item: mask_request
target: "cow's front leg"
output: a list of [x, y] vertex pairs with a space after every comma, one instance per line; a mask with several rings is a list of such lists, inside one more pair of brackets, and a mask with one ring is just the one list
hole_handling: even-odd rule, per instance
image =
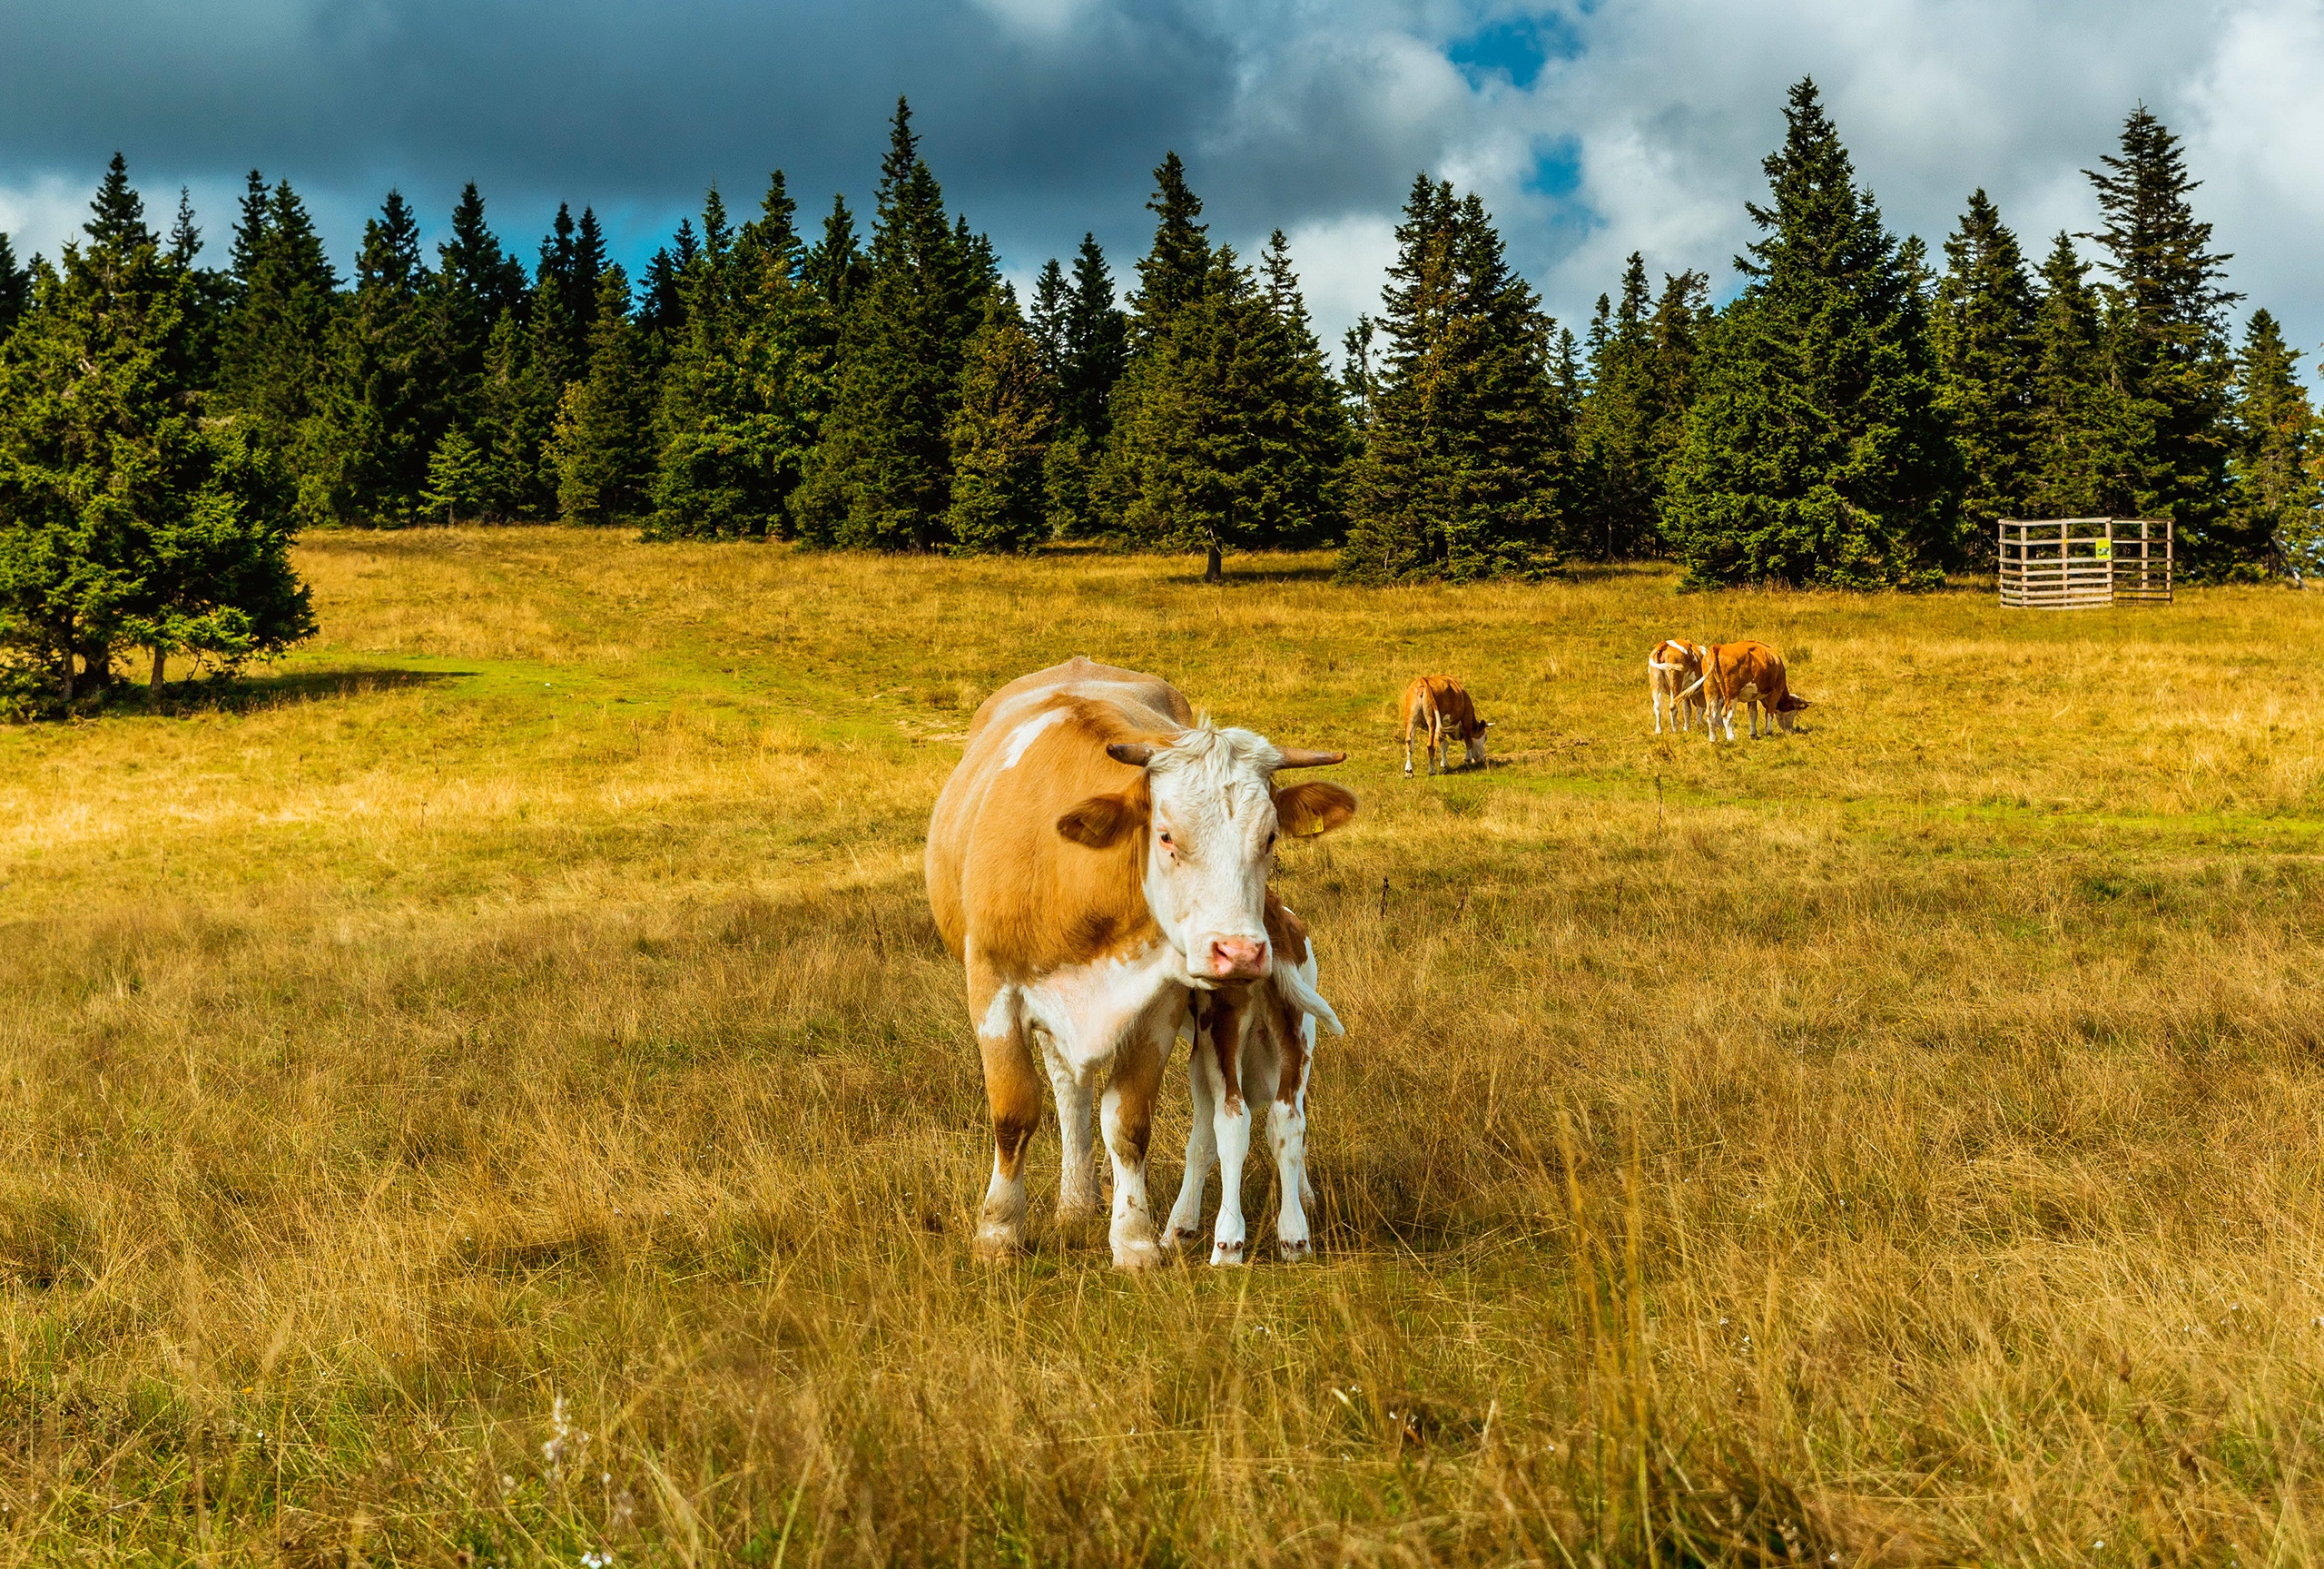
[[972, 1016], [979, 1020], [978, 1039], [994, 1134], [995, 1154], [991, 1177], [980, 1212], [973, 1250], [983, 1258], [1004, 1258], [1021, 1250], [1026, 1204], [1023, 1156], [1038, 1123], [1041, 1106], [1040, 1081], [1032, 1061], [1016, 989], [999, 982], [971, 960], [969, 989]]
[[1194, 1047], [1188, 1071], [1191, 1111], [1182, 1185], [1166, 1229], [1166, 1245], [1177, 1249], [1195, 1240], [1199, 1234], [1201, 1208], [1208, 1173], [1217, 1156], [1211, 1120], [1215, 1098], [1209, 1074], [1206, 1071], [1206, 1054], [1204, 1033], [1207, 999], [1197, 997], [1193, 1021]]
[[1091, 1126], [1095, 1096], [1092, 1081], [1077, 1071], [1045, 1031], [1042, 1038], [1045, 1063], [1056, 1099], [1061, 1142], [1061, 1156], [1058, 1218], [1060, 1224], [1081, 1220], [1097, 1213], [1100, 1201], [1093, 1155]]
[[[1285, 1019], [1292, 1032], [1275, 1062], [1267, 1065], [1276, 1095], [1269, 1107], [1268, 1130], [1278, 1172], [1280, 1196], [1277, 1231], [1280, 1256], [1287, 1261], [1307, 1258], [1313, 1248], [1305, 1206], [1314, 1196], [1305, 1163], [1305, 1091], [1313, 1045], [1313, 1024], [1303, 1016], [1293, 1014]], [[1262, 1082], [1255, 1071], [1250, 1081]]]
[[1110, 1237], [1114, 1263], [1124, 1268], [1149, 1268], [1161, 1261], [1147, 1188], [1147, 1156], [1154, 1103], [1175, 1031], [1175, 1012], [1157, 1018], [1150, 1016], [1134, 1026], [1117, 1051], [1112, 1078], [1101, 1102], [1102, 1126], [1113, 1169], [1114, 1192]]

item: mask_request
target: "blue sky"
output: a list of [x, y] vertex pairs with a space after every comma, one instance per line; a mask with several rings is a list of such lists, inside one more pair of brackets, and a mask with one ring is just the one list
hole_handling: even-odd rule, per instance
[[1482, 192], [1549, 307], [1578, 328], [1634, 248], [1657, 272], [1701, 267], [1727, 291], [1788, 82], [1812, 73], [1893, 226], [1940, 244], [1971, 189], [1986, 187], [2031, 250], [2094, 217], [2082, 171], [2110, 148], [2125, 112], [2143, 100], [2182, 134], [2237, 286], [2276, 311], [2308, 350], [2324, 337], [2324, 6], [2312, 0], [1608, 0], [1536, 5], [1447, 0], [904, 0], [874, 6], [732, 0], [458, 4], [447, 0], [105, 0], [76, 6], [0, 0], [0, 223], [23, 252], [57, 248], [115, 147], [159, 212], [190, 184], [215, 256], [222, 252], [244, 169], [287, 176], [310, 199], [341, 262], [391, 183], [438, 229], [463, 181], [478, 181], [503, 241], [529, 260], [559, 200], [595, 204], [625, 262], [640, 262], [714, 180], [734, 207], [752, 207], [775, 165], [811, 214], [839, 191], [867, 210], [894, 96], [908, 93], [939, 178], [1019, 278], [1094, 230], [1123, 273], [1148, 235], [1147, 173], [1168, 148], [1184, 154], [1218, 237], [1252, 251], [1275, 225], [1288, 231], [1317, 316], [1332, 333], [1375, 301], [1398, 202], [1421, 168]]

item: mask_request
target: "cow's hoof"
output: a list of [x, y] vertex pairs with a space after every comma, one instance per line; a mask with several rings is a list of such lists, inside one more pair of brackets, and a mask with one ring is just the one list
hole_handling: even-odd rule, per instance
[[1213, 1267], [1241, 1266], [1245, 1261], [1245, 1244], [1239, 1240], [1231, 1243], [1223, 1241], [1215, 1242], [1210, 1261]]
[[1020, 1234], [1015, 1230], [990, 1227], [980, 1228], [972, 1241], [972, 1253], [980, 1261], [990, 1263], [1009, 1263], [1023, 1256], [1025, 1250]]
[[1191, 1226], [1174, 1226], [1166, 1233], [1165, 1245], [1174, 1251], [1185, 1249], [1188, 1245], [1197, 1241], [1200, 1234], [1198, 1227]]
[[1306, 1238], [1296, 1239], [1283, 1238], [1279, 1240], [1279, 1256], [1284, 1262], [1294, 1263], [1305, 1261], [1313, 1258], [1313, 1244]]
[[1141, 1270], [1157, 1268], [1166, 1261], [1164, 1253], [1158, 1245], [1151, 1238], [1137, 1238], [1126, 1241], [1118, 1241], [1113, 1246], [1113, 1260], [1116, 1267], [1127, 1270]]

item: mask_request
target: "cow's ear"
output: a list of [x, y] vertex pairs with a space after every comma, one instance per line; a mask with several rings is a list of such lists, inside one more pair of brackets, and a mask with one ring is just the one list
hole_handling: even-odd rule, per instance
[[1787, 694], [1778, 706], [1781, 711], [1796, 711], [1811, 706], [1810, 701], [1792, 694]]
[[1306, 782], [1276, 789], [1274, 797], [1280, 831], [1294, 836], [1312, 836], [1334, 830], [1351, 819], [1358, 807], [1356, 798], [1345, 789], [1329, 783]]
[[1099, 794], [1085, 799], [1059, 818], [1054, 825], [1061, 837], [1096, 851], [1109, 848], [1126, 839], [1144, 820], [1144, 811], [1122, 794]]

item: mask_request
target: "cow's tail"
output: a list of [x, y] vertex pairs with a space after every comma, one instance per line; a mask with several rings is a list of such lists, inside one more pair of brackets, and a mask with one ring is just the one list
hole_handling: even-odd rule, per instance
[[1344, 1036], [1346, 1032], [1336, 1013], [1298, 967], [1285, 965], [1277, 967], [1275, 972], [1279, 986], [1291, 1002], [1304, 1012], [1315, 1017], [1334, 1034]]

